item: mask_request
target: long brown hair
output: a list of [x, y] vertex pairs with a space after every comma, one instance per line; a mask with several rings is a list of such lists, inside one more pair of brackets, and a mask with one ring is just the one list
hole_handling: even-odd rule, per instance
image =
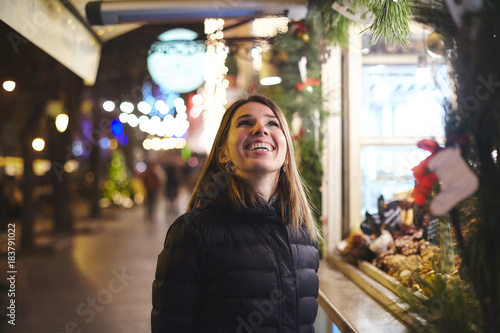
[[297, 168], [291, 134], [285, 117], [281, 109], [269, 98], [259, 95], [254, 95], [245, 99], [241, 99], [233, 103], [226, 111], [223, 116], [211, 150], [193, 191], [187, 210], [199, 208], [203, 205], [203, 198], [200, 194], [202, 187], [206, 188], [213, 180], [214, 174], [221, 173], [228, 179], [227, 186], [230, 199], [235, 206], [239, 208], [246, 207], [247, 198], [251, 203], [262, 202], [262, 198], [249, 185], [234, 174], [226, 171], [223, 164], [219, 161], [218, 152], [226, 144], [232, 118], [236, 111], [242, 106], [250, 102], [256, 102], [269, 107], [278, 119], [287, 143], [287, 152], [285, 158], [286, 172], [281, 172], [278, 180], [277, 189], [281, 203], [283, 217], [287, 216], [294, 233], [303, 225], [308, 229], [313, 239], [317, 239], [317, 232], [315, 223], [302, 179]]

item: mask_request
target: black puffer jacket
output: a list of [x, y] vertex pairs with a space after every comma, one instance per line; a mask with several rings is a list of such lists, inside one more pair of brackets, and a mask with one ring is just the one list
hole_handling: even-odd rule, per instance
[[280, 210], [270, 205], [238, 212], [231, 207], [224, 195], [219, 195], [216, 201], [201, 209], [192, 210], [177, 219], [168, 231], [163, 251], [159, 255], [153, 291], [152, 332], [187, 333], [192, 332], [215, 333], [245, 333], [254, 332], [271, 333], [314, 332], [314, 323], [317, 311], [318, 278], [317, 273], [319, 259], [316, 244], [311, 241], [308, 232], [303, 228], [294, 236], [279, 215]]

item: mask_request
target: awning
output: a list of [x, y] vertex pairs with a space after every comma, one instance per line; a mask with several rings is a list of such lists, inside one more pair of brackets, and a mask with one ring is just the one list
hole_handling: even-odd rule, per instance
[[18, 33], [10, 32], [7, 36], [15, 52], [22, 52], [22, 45], [28, 40], [37, 46], [83, 79], [89, 84], [94, 84], [98, 69], [101, 51], [101, 41], [90, 29], [67, 8], [57, 0], [29, 1], [12, 0], [0, 2], [0, 19], [13, 28]]

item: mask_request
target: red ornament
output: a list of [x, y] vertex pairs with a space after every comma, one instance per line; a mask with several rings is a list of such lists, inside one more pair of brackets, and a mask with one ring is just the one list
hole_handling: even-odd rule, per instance
[[307, 78], [305, 82], [297, 82], [295, 86], [298, 91], [301, 91], [305, 89], [307, 90], [311, 90], [306, 88], [309, 88], [307, 87], [319, 86], [320, 82], [320, 80], [319, 79]]

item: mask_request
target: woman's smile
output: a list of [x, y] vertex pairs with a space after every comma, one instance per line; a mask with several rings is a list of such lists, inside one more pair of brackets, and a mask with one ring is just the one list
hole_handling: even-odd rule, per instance
[[265, 142], [255, 142], [246, 147], [248, 148], [247, 149], [251, 151], [262, 152], [270, 152], [274, 151], [274, 147], [270, 144]]

